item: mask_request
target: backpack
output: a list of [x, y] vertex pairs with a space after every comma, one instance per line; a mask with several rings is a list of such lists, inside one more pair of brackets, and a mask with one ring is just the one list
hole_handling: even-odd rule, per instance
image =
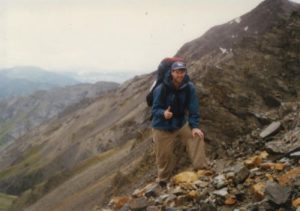
[[150, 88], [149, 92], [146, 97], [146, 101], [148, 106], [151, 107], [153, 103], [153, 92], [156, 87], [162, 83], [165, 77], [165, 76], [169, 70], [170, 70], [173, 63], [179, 61], [183, 61], [183, 58], [177, 57], [169, 57], [164, 59], [163, 59], [160, 63], [157, 70], [157, 79], [155, 80]]

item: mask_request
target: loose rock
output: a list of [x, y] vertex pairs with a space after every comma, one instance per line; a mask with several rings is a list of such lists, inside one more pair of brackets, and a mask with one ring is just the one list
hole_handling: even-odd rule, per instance
[[268, 181], [266, 185], [265, 192], [265, 193], [269, 200], [278, 205], [281, 205], [286, 203], [289, 198], [291, 192], [290, 188], [282, 186], [281, 186], [277, 183], [269, 181]]
[[135, 198], [133, 199], [129, 202], [129, 206], [131, 210], [136, 211], [141, 211], [147, 209], [145, 208], [149, 206], [148, 201], [144, 198]]
[[192, 183], [199, 179], [198, 178], [197, 174], [194, 172], [183, 172], [181, 173], [180, 173], [176, 175], [172, 178], [172, 181], [175, 183], [173, 184], [188, 183]]
[[257, 199], [260, 200], [264, 198], [265, 184], [261, 182], [259, 183], [258, 183], [252, 186], [252, 190]]
[[277, 122], [274, 122], [272, 123], [266, 128], [261, 132], [259, 136], [262, 138], [265, 138], [279, 131], [281, 124], [278, 120]]
[[227, 182], [225, 176], [222, 174], [217, 176], [213, 179], [213, 184], [216, 189], [218, 189], [222, 188], [227, 185]]
[[250, 172], [244, 165], [240, 164], [239, 164], [234, 167], [235, 175], [236, 175], [235, 178], [235, 184], [239, 184], [244, 182], [248, 177], [250, 173]]

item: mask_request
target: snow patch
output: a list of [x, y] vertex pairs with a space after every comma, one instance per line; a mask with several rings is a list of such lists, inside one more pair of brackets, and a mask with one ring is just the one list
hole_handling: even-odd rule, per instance
[[241, 21], [241, 17], [239, 17], [234, 20], [236, 23], [240, 23]]
[[244, 31], [247, 31], [248, 30], [248, 26], [246, 26], [245, 28], [244, 26]]

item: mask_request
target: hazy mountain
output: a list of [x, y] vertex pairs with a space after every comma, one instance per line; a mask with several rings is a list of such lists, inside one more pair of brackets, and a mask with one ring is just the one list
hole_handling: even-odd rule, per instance
[[137, 73], [132, 71], [120, 72], [111, 72], [103, 70], [87, 71], [74, 70], [71, 72], [64, 72], [63, 74], [73, 78], [78, 81], [88, 83], [94, 83], [98, 81], [111, 81], [113, 82], [122, 83], [129, 79], [134, 77]]
[[0, 99], [9, 97], [14, 96], [24, 96], [32, 93], [37, 90], [48, 90], [55, 87], [60, 87], [70, 85], [78, 84], [80, 82], [70, 77], [60, 74], [47, 71], [37, 67], [26, 66], [22, 67], [18, 67], [2, 69], [0, 71]]
[[[154, 156], [151, 152], [151, 132], [149, 119], [149, 109], [145, 102], [145, 96], [155, 76], [154, 73], [137, 77], [123, 84], [119, 88], [84, 106], [58, 117], [25, 135], [0, 153], [0, 190], [5, 193], [20, 196], [13, 207], [17, 210], [25, 206], [27, 210], [97, 210], [106, 205], [111, 196], [129, 193], [155, 178], [155, 169]], [[281, 119], [284, 129], [276, 138], [284, 141], [287, 133], [298, 133], [300, 106], [299, 92], [300, 88], [299, 60], [300, 32], [300, 9], [298, 5], [285, 0], [266, 0], [253, 10], [237, 19], [211, 29], [201, 37], [184, 45], [176, 55], [185, 57], [188, 67], [188, 72], [196, 86], [201, 105], [201, 127], [205, 133], [210, 158], [222, 167], [223, 159], [228, 159], [231, 166], [248, 154], [253, 153], [264, 148], [267, 141], [258, 138], [257, 134], [272, 121]], [[250, 188], [241, 187], [247, 196], [251, 195]], [[248, 196], [243, 203], [253, 204], [252, 198]], [[209, 194], [205, 199], [210, 203], [216, 203]], [[220, 204], [215, 204], [221, 208], [225, 207]]]
[[6, 100], [0, 101], [0, 147], [23, 135], [31, 129], [41, 124], [63, 112], [69, 111], [79, 106], [83, 106], [93, 98], [99, 97], [106, 92], [119, 86], [117, 83], [109, 82], [100, 82], [93, 84], [82, 84], [63, 87], [65, 88], [54, 88], [48, 91], [38, 91], [28, 96], [22, 97], [12, 97]]

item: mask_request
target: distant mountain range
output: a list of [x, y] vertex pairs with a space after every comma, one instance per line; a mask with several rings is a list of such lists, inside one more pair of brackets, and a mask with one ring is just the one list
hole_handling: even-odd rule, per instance
[[47, 121], [63, 112], [67, 113], [79, 106], [83, 106], [93, 98], [99, 97], [102, 94], [112, 89], [117, 88], [120, 84], [113, 82], [98, 82], [94, 84], [78, 84], [70, 86], [54, 88], [47, 91], [43, 90], [37, 91], [28, 96], [10, 97], [9, 99], [0, 101], [0, 148], [4, 145], [21, 136], [35, 127]]
[[2, 69], [0, 71], [0, 99], [6, 98], [14, 96], [23, 96], [28, 95], [38, 90], [47, 90], [51, 89], [55, 87], [61, 87], [69, 85], [75, 85], [81, 82], [76, 80], [71, 77], [64, 75], [43, 70], [43, 69], [37, 67], [29, 66], [25, 67], [18, 67]]
[[113, 82], [122, 83], [127, 80], [128, 80], [138, 74], [138, 73], [132, 71], [124, 72], [116, 72], [102, 71], [98, 70], [98, 72], [93, 70], [89, 72], [88, 70], [87, 72], [79, 71], [76, 70], [72, 72], [67, 72], [61, 73], [68, 77], [70, 77], [76, 80], [81, 82], [92, 83], [99, 81], [109, 81]]
[[26, 96], [31, 94], [38, 90], [49, 90], [56, 87], [61, 87], [83, 83], [95, 83], [99, 81], [103, 81], [121, 83], [135, 76], [136, 73], [132, 72], [97, 72], [92, 70], [92, 72], [84, 72], [79, 70], [75, 70], [72, 72], [68, 71], [59, 73], [55, 72], [51, 72], [38, 67], [32, 66], [19, 66], [17, 67], [0, 69], [0, 99], [18, 96]]

